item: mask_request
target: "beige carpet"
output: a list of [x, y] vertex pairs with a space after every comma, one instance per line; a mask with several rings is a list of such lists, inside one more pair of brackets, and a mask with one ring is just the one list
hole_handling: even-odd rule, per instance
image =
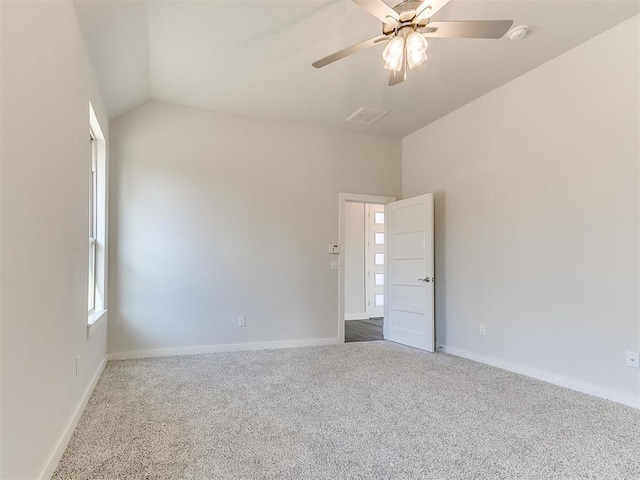
[[640, 411], [445, 354], [432, 354], [382, 341], [323, 347], [218, 354], [109, 362], [55, 473], [55, 479], [557, 479], [640, 479]]

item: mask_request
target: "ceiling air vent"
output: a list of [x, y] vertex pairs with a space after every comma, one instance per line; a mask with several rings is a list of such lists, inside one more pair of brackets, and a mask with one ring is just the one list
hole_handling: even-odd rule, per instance
[[388, 111], [383, 111], [366, 108], [362, 107], [351, 115], [346, 121], [360, 124], [371, 125], [390, 112]]

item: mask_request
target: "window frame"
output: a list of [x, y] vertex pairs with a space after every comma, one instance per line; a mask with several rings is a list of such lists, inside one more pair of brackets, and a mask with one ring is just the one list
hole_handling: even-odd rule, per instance
[[96, 256], [97, 244], [97, 209], [98, 205], [97, 198], [97, 144], [96, 137], [91, 126], [89, 129], [91, 153], [91, 165], [89, 183], [89, 256], [88, 265], [89, 269], [88, 288], [88, 315], [92, 314], [96, 309], [96, 293], [97, 285], [96, 272], [97, 260]]
[[89, 238], [87, 257], [87, 308], [88, 312], [87, 323], [87, 337], [89, 338], [98, 331], [107, 320], [107, 262], [108, 248], [107, 242], [108, 214], [107, 142], [99, 123], [93, 107], [89, 101], [89, 127], [90, 149], [88, 153], [91, 158], [89, 181], [87, 197], [88, 217], [87, 233]]

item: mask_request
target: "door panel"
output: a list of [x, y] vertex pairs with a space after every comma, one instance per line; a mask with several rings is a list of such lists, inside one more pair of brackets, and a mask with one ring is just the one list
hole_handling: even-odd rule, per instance
[[433, 230], [433, 194], [428, 194], [387, 204], [385, 209], [386, 223], [386, 231], [385, 324], [385, 339], [433, 352], [435, 349], [434, 306], [434, 253]]
[[402, 258], [423, 258], [425, 255], [425, 231], [414, 231], [410, 232], [397, 233], [394, 238], [396, 251], [399, 255], [395, 258], [398, 260]]
[[[394, 214], [392, 226], [401, 228], [414, 226], [417, 222], [421, 224], [425, 224], [425, 213], [422, 207], [419, 203], [418, 205], [410, 205], [406, 207], [399, 207]], [[393, 203], [400, 203], [401, 201]]]

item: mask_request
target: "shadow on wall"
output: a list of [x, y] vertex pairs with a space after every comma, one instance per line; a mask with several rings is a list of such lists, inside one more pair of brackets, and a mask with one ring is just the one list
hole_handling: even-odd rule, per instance
[[436, 348], [441, 345], [446, 345], [446, 248], [446, 223], [445, 219], [446, 205], [446, 196], [444, 191], [434, 192], [434, 243], [435, 269], [434, 273], [435, 281], [435, 328]]

